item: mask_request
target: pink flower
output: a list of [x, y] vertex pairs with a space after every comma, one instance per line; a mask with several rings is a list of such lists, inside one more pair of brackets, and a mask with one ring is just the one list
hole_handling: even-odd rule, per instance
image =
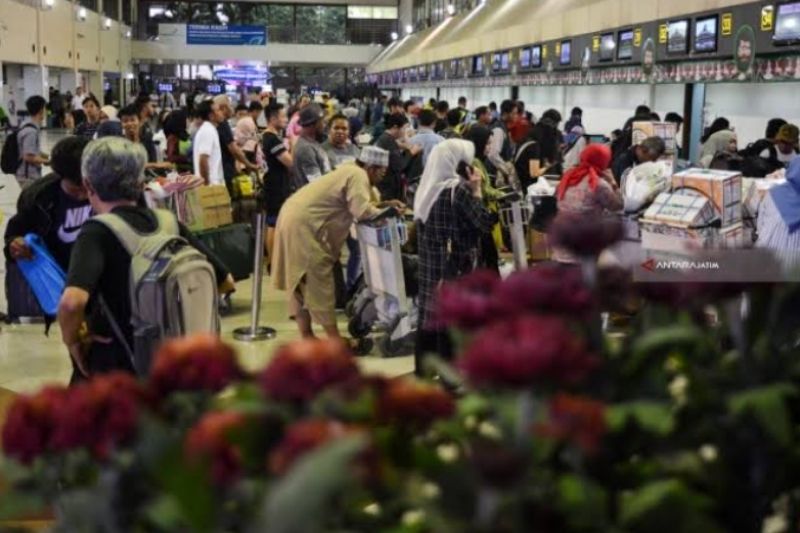
[[272, 360], [260, 378], [262, 388], [267, 395], [279, 401], [307, 401], [313, 398], [326, 387], [338, 384], [345, 384], [359, 378], [359, 370], [349, 350], [343, 342], [331, 339], [325, 340], [304, 340], [291, 343], [279, 348]]
[[605, 404], [588, 398], [566, 394], [558, 394], [550, 401], [549, 410], [549, 420], [535, 428], [535, 433], [539, 435], [573, 443], [589, 455], [596, 452], [606, 432], [605, 413]]
[[529, 270], [515, 273], [503, 282], [495, 291], [493, 299], [496, 313], [503, 317], [513, 317], [525, 313], [556, 313], [568, 315], [584, 315], [592, 310], [594, 302], [592, 294], [585, 284], [579, 267], [561, 265], [546, 265]]
[[428, 426], [437, 419], [445, 419], [451, 417], [455, 411], [455, 403], [452, 396], [440, 387], [412, 379], [398, 378], [386, 382], [384, 387], [380, 390], [378, 400], [378, 416], [381, 420], [398, 424], [422, 427]]
[[437, 297], [436, 304], [437, 308], [436, 319], [441, 325], [456, 327], [469, 330], [484, 326], [491, 319], [493, 312], [493, 293], [500, 284], [500, 280], [496, 273], [486, 270], [480, 270], [442, 285]]
[[169, 340], [162, 345], [156, 354], [150, 378], [151, 387], [162, 397], [177, 391], [202, 391], [217, 392], [244, 375], [238, 363], [234, 350], [214, 335], [200, 334], [188, 337]]
[[585, 342], [561, 318], [550, 316], [529, 315], [498, 322], [481, 331], [473, 341], [459, 362], [459, 366], [473, 384], [487, 386], [523, 388], [532, 384], [550, 385], [569, 384], [578, 382], [597, 366], [598, 360], [587, 352]]
[[69, 390], [59, 387], [46, 387], [34, 395], [17, 397], [8, 411], [2, 433], [2, 439], [3, 451], [8, 457], [12, 457], [25, 464], [31, 464], [35, 459], [51, 449], [51, 438], [58, 425], [58, 413], [67, 396]]
[[140, 410], [146, 399], [144, 390], [132, 375], [122, 373], [114, 373], [98, 377], [70, 389], [58, 411], [57, 427], [52, 438], [52, 445], [55, 451], [67, 451], [79, 448], [86, 448], [97, 460], [105, 460], [116, 447], [126, 444], [135, 436]]
[[304, 455], [336, 439], [362, 431], [355, 427], [346, 425], [338, 421], [325, 419], [310, 419], [297, 422], [287, 428], [283, 439], [271, 453], [268, 460], [270, 472], [281, 476], [288, 471], [294, 463]]
[[622, 224], [618, 217], [594, 213], [560, 212], [552, 223], [549, 234], [552, 244], [568, 250], [578, 256], [585, 257], [596, 257], [604, 250], [619, 241], [624, 235]]
[[189, 460], [193, 462], [205, 462], [209, 464], [213, 482], [219, 486], [227, 486], [234, 482], [242, 475], [242, 459], [240, 450], [231, 442], [232, 433], [245, 426], [247, 419], [244, 414], [232, 412], [212, 412], [205, 415], [188, 433], [185, 440], [184, 448]]

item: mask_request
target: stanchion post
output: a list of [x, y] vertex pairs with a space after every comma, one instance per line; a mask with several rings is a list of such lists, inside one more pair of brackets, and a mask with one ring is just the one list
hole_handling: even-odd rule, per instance
[[263, 211], [258, 211], [256, 218], [256, 228], [254, 261], [251, 312], [251, 322], [249, 327], [242, 327], [234, 330], [233, 335], [236, 340], [249, 342], [261, 340], [271, 339], [276, 336], [276, 331], [272, 328], [259, 326], [261, 300], [262, 292], [263, 261], [264, 257], [264, 241], [263, 237], [265, 217]]

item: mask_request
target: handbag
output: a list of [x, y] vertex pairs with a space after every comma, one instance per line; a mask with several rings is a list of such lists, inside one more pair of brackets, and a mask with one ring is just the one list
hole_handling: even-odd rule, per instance
[[29, 259], [18, 259], [17, 264], [45, 314], [53, 316], [57, 314], [59, 301], [64, 291], [66, 283], [66, 275], [51, 255], [39, 235], [29, 233], [24, 238], [25, 242], [33, 250], [33, 257]]

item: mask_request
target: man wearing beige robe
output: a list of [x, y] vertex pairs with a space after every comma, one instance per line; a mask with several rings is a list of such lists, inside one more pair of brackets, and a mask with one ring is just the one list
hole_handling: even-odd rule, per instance
[[[388, 165], [388, 151], [375, 147], [366, 147], [355, 163], [343, 165], [302, 188], [289, 198], [282, 208], [277, 222], [271, 271], [275, 288], [288, 292], [289, 310], [295, 317], [303, 338], [313, 338], [312, 321], [323, 327], [327, 336], [340, 338], [335, 313], [335, 295], [333, 270], [354, 221], [366, 220], [381, 212], [371, 193], [372, 187], [380, 183]], [[389, 202], [392, 206], [403, 210], [404, 206], [398, 202]]]

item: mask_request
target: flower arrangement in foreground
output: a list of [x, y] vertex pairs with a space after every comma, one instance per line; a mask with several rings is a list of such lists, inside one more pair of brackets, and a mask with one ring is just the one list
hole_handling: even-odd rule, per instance
[[[140, 382], [123, 375], [104, 376], [70, 389], [50, 387], [15, 401], [2, 429], [3, 478], [13, 486], [0, 503], [0, 520], [41, 506], [55, 511], [59, 531], [524, 531], [737, 532], [797, 530], [800, 507], [800, 380], [797, 305], [800, 295], [794, 287], [743, 287], [687, 284], [672, 288], [636, 287], [619, 270], [600, 270], [587, 277], [585, 267], [544, 266], [500, 280], [483, 271], [445, 285], [439, 295], [439, 322], [451, 326], [461, 354], [452, 364], [434, 360], [433, 368], [448, 381], [462, 380], [456, 396], [431, 381], [364, 375], [344, 344], [334, 341], [298, 341], [279, 348], [267, 368], [253, 376], [242, 370], [231, 347], [208, 336], [176, 340], [161, 347], [148, 380]], [[638, 309], [624, 334], [602, 333], [602, 312], [621, 309]], [[580, 234], [571, 239], [584, 246]]]

